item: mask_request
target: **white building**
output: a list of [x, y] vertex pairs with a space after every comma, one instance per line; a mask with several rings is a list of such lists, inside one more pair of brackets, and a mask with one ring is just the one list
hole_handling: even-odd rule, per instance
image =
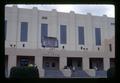
[[[5, 66], [6, 76], [9, 76], [10, 72], [10, 69], [14, 66], [25, 66], [31, 63], [32, 64], [36, 64], [39, 70], [40, 77], [59, 77], [63, 75], [63, 76], [70, 77], [87, 77], [87, 75], [93, 77], [98, 75], [99, 78], [99, 73], [103, 73], [105, 71], [110, 68], [110, 66], [114, 65], [115, 51], [115, 19], [113, 18], [107, 17], [106, 15], [100, 16], [94, 16], [89, 13], [87, 15], [77, 14], [72, 11], [69, 13], [58, 12], [54, 9], [51, 11], [47, 11], [39, 10], [35, 7], [32, 9], [27, 9], [19, 8], [16, 6], [12, 6], [14, 7], [5, 7]], [[58, 39], [58, 48], [46, 48], [42, 47], [41, 40], [43, 36], [54, 37]], [[64, 69], [64, 66], [74, 66], [76, 71], [74, 72], [68, 69]], [[97, 71], [94, 71], [94, 67], [97, 67]], [[74, 73], [77, 72], [77, 74]]]

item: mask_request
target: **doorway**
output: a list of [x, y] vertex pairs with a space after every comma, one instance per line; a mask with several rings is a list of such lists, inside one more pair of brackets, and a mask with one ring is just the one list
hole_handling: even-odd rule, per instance
[[82, 70], [82, 58], [78, 57], [68, 57], [67, 60], [67, 66], [71, 68], [74, 67], [75, 67], [76, 70]]
[[59, 68], [59, 57], [43, 57], [43, 68], [46, 70], [58, 70]]

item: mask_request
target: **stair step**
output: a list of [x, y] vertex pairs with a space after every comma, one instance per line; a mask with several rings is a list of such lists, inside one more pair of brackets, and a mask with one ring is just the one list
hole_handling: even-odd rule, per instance
[[70, 76], [75, 77], [90, 77], [85, 71], [81, 70], [77, 70], [71, 73], [73, 74]]
[[45, 70], [45, 77], [54, 78], [59, 78], [64, 77], [63, 73], [59, 70]]
[[98, 71], [96, 71], [96, 77], [102, 77], [100, 78], [104, 77], [107, 77], [107, 72], [102, 70]]

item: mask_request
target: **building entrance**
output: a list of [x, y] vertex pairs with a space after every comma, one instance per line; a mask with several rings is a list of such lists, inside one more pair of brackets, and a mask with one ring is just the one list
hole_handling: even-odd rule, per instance
[[59, 57], [43, 57], [43, 68], [46, 70], [58, 70], [59, 68]]
[[79, 57], [75, 58], [77, 57], [74, 58], [72, 57], [68, 57], [67, 60], [67, 66], [71, 68], [71, 70], [74, 66], [75, 70], [82, 70], [82, 58], [77, 58]]
[[90, 58], [90, 69], [103, 70], [103, 58]]

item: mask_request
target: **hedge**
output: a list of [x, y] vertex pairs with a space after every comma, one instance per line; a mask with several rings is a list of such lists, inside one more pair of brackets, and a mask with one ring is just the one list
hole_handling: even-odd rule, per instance
[[15, 67], [11, 68], [10, 74], [10, 78], [39, 78], [39, 74], [38, 69], [37, 67]]

